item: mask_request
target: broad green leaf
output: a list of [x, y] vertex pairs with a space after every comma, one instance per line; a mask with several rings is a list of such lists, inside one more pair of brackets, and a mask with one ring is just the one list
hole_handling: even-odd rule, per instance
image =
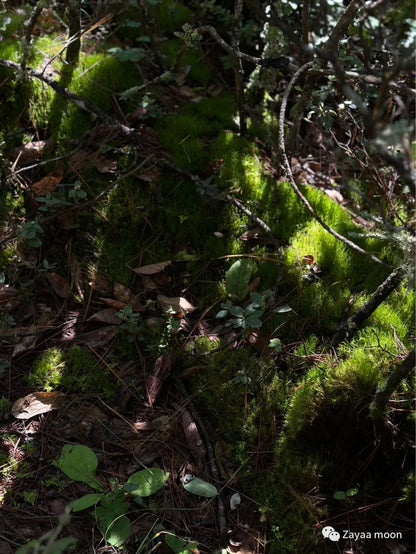
[[135, 489], [130, 491], [132, 495], [137, 495], [142, 497], [146, 497], [152, 495], [163, 487], [169, 476], [169, 473], [165, 473], [163, 470], [156, 468], [149, 468], [135, 473], [129, 477], [127, 484], [132, 484], [137, 485]]
[[93, 493], [85, 495], [77, 500], [73, 503], [72, 504], [73, 512], [76, 512], [81, 511], [90, 507], [94, 505], [105, 495], [102, 494]]
[[269, 341], [269, 348], [273, 348], [277, 351], [275, 352], [281, 352], [282, 350], [282, 348], [280, 339], [276, 338], [273, 339]]
[[183, 487], [189, 492], [196, 495], [211, 498], [215, 497], [218, 493], [218, 492], [215, 486], [203, 480], [198, 478], [194, 478], [186, 482], [186, 475], [183, 482]]
[[71, 479], [75, 481], [80, 481], [85, 483], [97, 490], [102, 490], [102, 487], [95, 477], [98, 461], [94, 452], [89, 448], [83, 445], [65, 445], [62, 449], [61, 455], [58, 461], [58, 467]]
[[165, 542], [173, 552], [175, 554], [192, 554], [192, 551], [197, 548], [197, 543], [193, 542], [189, 542], [186, 540], [180, 538], [173, 534], [167, 533], [165, 535]]
[[74, 537], [66, 537], [61, 539], [60, 539], [53, 543], [53, 551], [52, 549], [53, 554], [60, 554], [66, 552], [68, 552], [68, 547], [75, 545], [77, 541]]
[[116, 496], [104, 495], [101, 500], [100, 506], [97, 506], [95, 513], [96, 518], [101, 520], [105, 520], [108, 524], [110, 523], [119, 516], [127, 513], [129, 505], [126, 501], [123, 493]]
[[252, 314], [254, 315], [249, 315], [245, 320], [245, 326], [253, 328], [259, 328], [262, 326], [262, 322], [257, 316], [257, 314]]
[[99, 527], [104, 537], [106, 542], [112, 546], [119, 547], [126, 541], [130, 534], [131, 530], [131, 526], [128, 517], [123, 515], [108, 524], [105, 520], [99, 521]]
[[253, 301], [252, 303], [254, 307], [262, 307], [263, 305], [263, 299], [262, 295], [257, 292], [252, 292], [250, 295]]
[[339, 500], [344, 500], [346, 497], [346, 493], [343, 491], [337, 491], [333, 494], [333, 498]]
[[230, 313], [234, 316], [239, 317], [243, 317], [244, 315], [244, 310], [242, 307], [238, 306], [232, 306], [230, 310]]
[[347, 489], [346, 493], [345, 493], [347, 497], [356, 496], [354, 495], [358, 494], [359, 490], [358, 488], [352, 488], [348, 490]]
[[222, 318], [226, 317], [226, 316], [228, 313], [228, 309], [223, 309], [225, 310], [221, 310], [216, 314], [216, 318]]
[[[44, 542], [50, 535], [50, 532], [48, 532], [39, 539], [33, 539], [28, 543], [22, 546], [17, 550], [16, 549], [16, 554], [31, 554], [34, 552], [38, 551], [40, 541]], [[60, 554], [66, 551], [69, 546], [75, 545], [77, 541], [74, 537], [66, 537], [53, 543], [53, 554]]]
[[249, 283], [253, 270], [251, 262], [245, 259], [234, 262], [226, 273], [226, 281], [225, 286], [227, 293], [234, 297], [239, 301], [243, 300], [247, 293]]

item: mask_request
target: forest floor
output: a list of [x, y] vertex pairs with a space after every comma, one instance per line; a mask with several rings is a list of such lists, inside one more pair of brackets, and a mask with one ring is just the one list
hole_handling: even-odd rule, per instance
[[[379, 265], [331, 236], [300, 202], [276, 159], [277, 117], [271, 112], [266, 127], [251, 113], [246, 135], [241, 137], [231, 70], [218, 68], [220, 48], [210, 41], [186, 50], [172, 31], [181, 28], [182, 20], [167, 30], [159, 55], [167, 68], [177, 59], [174, 75], [143, 86], [156, 77], [144, 58], [148, 36], [134, 42], [134, 13], [115, 15], [116, 31], [102, 23], [84, 34], [79, 62], [68, 70], [60, 58], [66, 30], [51, 10], [43, 10], [34, 29], [34, 46], [27, 65], [98, 107], [99, 112], [79, 108], [73, 100], [41, 79], [21, 80], [15, 71], [0, 66], [2, 141], [0, 292], [0, 431], [0, 552], [129, 552], [270, 554], [285, 552], [392, 553], [413, 551], [413, 377], [403, 378], [388, 403], [381, 435], [369, 413], [377, 390], [394, 368], [406, 362], [414, 341], [414, 293], [404, 270], [384, 299], [350, 334], [344, 333], [346, 320], [364, 306], [402, 261], [400, 248], [376, 234], [373, 219], [362, 217], [359, 195], [343, 193], [336, 157], [310, 128], [290, 160], [292, 172], [317, 215], [383, 262]], [[21, 54], [18, 30], [20, 11], [10, 12], [10, 27], [0, 45], [0, 57], [18, 64]], [[70, 513], [66, 505], [92, 493]], [[402, 195], [403, 211], [412, 203], [410, 196]], [[359, 182], [358, 171], [351, 166], [349, 178]], [[330, 533], [340, 533], [339, 542], [328, 538]]]

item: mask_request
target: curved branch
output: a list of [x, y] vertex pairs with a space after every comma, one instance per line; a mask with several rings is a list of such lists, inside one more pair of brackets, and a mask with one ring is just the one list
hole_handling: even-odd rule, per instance
[[386, 265], [378, 257], [368, 252], [333, 229], [323, 221], [321, 217], [316, 213], [307, 199], [300, 190], [297, 185], [294, 178], [286, 152], [284, 133], [284, 125], [288, 98], [295, 83], [302, 73], [308, 70], [312, 67], [314, 62], [310, 61], [300, 67], [293, 76], [289, 83], [282, 100], [279, 118], [279, 128], [278, 143], [284, 167], [293, 190], [311, 214], [326, 231], [355, 251], [370, 258], [374, 262], [379, 264]]

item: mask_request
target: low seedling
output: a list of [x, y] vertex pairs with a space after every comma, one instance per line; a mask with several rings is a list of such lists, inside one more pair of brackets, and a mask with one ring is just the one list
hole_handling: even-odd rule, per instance
[[[131, 531], [130, 519], [126, 515], [129, 509], [129, 501], [131, 497], [138, 504], [142, 504], [142, 499], [151, 495], [163, 488], [170, 474], [158, 468], [147, 468], [131, 475], [123, 486], [117, 479], [109, 479], [109, 490], [105, 490], [104, 486], [96, 477], [98, 462], [96, 455], [90, 448], [83, 445], [65, 445], [59, 458], [55, 463], [63, 473], [73, 480], [86, 483], [97, 492], [87, 494], [69, 504], [69, 508], [75, 513], [90, 508], [94, 508], [92, 512], [107, 543], [112, 546], [119, 547], [128, 539]], [[215, 486], [188, 473], [182, 480], [182, 485], [185, 490], [193, 494], [207, 498], [214, 498], [218, 493]], [[181, 539], [172, 533], [164, 532], [165, 541], [176, 554], [191, 554], [196, 545], [191, 542]]]
[[263, 295], [253, 291], [250, 295], [253, 302], [244, 307], [236, 305], [230, 300], [228, 300], [220, 305], [222, 309], [216, 315], [217, 319], [227, 318], [224, 326], [231, 326], [236, 329], [259, 328], [262, 326], [261, 318], [264, 313], [266, 300], [272, 293], [271, 291], [266, 291]]
[[62, 450], [61, 455], [56, 464], [70, 479], [85, 483], [98, 492], [87, 494], [69, 504], [73, 512], [77, 512], [94, 507], [93, 514], [104, 537], [106, 542], [112, 546], [121, 546], [129, 537], [131, 530], [130, 520], [127, 516], [129, 505], [128, 497], [132, 497], [136, 503], [141, 504], [142, 498], [152, 495], [162, 488], [170, 475], [159, 468], [148, 468], [132, 474], [124, 485], [119, 484], [118, 479], [109, 479], [110, 490], [106, 490], [100, 481], [96, 477], [98, 462], [96, 455], [90, 448], [82, 445], [65, 445]]
[[359, 490], [358, 488], [351, 488], [344, 492], [345, 491], [337, 491], [333, 494], [333, 498], [341, 501], [349, 499], [349, 498], [358, 494]]

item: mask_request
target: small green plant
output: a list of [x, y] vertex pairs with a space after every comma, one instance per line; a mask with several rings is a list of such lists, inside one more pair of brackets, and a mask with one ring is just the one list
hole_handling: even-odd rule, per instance
[[282, 347], [281, 342], [279, 338], [273, 338], [275, 339], [271, 339], [268, 346], [270, 347], [268, 348], [272, 348], [278, 353], [282, 351]]
[[96, 474], [98, 460], [94, 452], [88, 447], [81, 445], [64, 445], [60, 457], [55, 463], [71, 480], [84, 482], [99, 492], [87, 494], [69, 504], [73, 512], [77, 512], [94, 507], [93, 514], [107, 543], [113, 546], [121, 546], [128, 538], [131, 530], [130, 521], [126, 515], [129, 508], [128, 495], [131, 495], [136, 503], [141, 504], [142, 498], [152, 495], [163, 487], [170, 474], [158, 468], [148, 468], [132, 474], [124, 485], [120, 484], [117, 479], [109, 479], [109, 490], [106, 491], [102, 483], [97, 479]]
[[60, 186], [57, 192], [52, 193], [48, 192], [43, 196], [36, 197], [36, 201], [40, 204], [39, 210], [45, 212], [52, 211], [58, 208], [62, 208], [72, 206], [87, 197], [87, 193], [82, 188], [82, 184], [78, 179], [75, 183], [67, 186]]
[[10, 363], [6, 360], [4, 358], [0, 358], [0, 378], [9, 367]]
[[244, 299], [247, 294], [249, 282], [253, 272], [253, 267], [251, 262], [246, 259], [241, 259], [232, 264], [226, 273], [226, 278], [225, 285], [226, 291], [234, 300], [240, 301]]
[[27, 246], [31, 248], [37, 248], [42, 245], [42, 241], [40, 237], [44, 232], [37, 218], [32, 221], [27, 221], [23, 223], [19, 235], [19, 240], [24, 241]]
[[6, 331], [8, 330], [16, 324], [14, 317], [9, 314], [8, 312], [1, 314], [0, 320], [0, 324], [1, 330]]
[[22, 495], [25, 501], [33, 506], [35, 504], [37, 496], [37, 491], [35, 490], [26, 490], [28, 491], [23, 491]]
[[120, 318], [123, 322], [119, 328], [125, 331], [132, 336], [136, 336], [141, 334], [143, 324], [139, 313], [134, 313], [132, 305], [128, 304], [121, 310], [116, 313], [116, 316]]
[[222, 309], [216, 314], [216, 318], [219, 319], [228, 318], [224, 326], [231, 326], [236, 329], [259, 328], [262, 326], [261, 318], [265, 310], [265, 301], [271, 293], [271, 291], [267, 291], [266, 293], [260, 294], [256, 292], [250, 294], [252, 301], [251, 303], [244, 307], [236, 305], [230, 300], [228, 300], [220, 305]]
[[8, 399], [6, 397], [2, 396], [0, 399], [0, 410], [3, 411], [7, 411], [10, 407], [10, 403]]
[[333, 498], [337, 500], [341, 500], [342, 501], [347, 499], [358, 494], [359, 490], [358, 488], [351, 488], [344, 492], [345, 491], [337, 491], [333, 494]]

